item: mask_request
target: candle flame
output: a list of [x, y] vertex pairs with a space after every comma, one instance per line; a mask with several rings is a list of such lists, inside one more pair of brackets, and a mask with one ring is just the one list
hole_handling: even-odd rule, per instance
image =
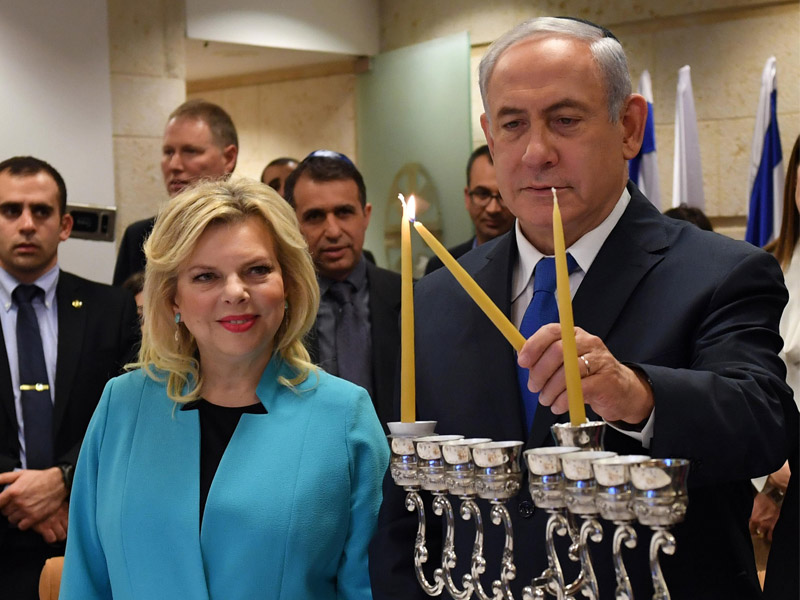
[[403, 216], [411, 222], [415, 222], [416, 204], [415, 198], [413, 194], [409, 196], [408, 201], [407, 202], [405, 198], [402, 193], [398, 193], [398, 198], [401, 202], [403, 206]]

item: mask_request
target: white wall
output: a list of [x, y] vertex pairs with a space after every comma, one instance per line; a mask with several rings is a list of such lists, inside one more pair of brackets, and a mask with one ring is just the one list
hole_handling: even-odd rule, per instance
[[377, 0], [307, 0], [300, 2], [293, 0], [227, 0], [221, 3], [217, 0], [186, 0], [187, 36], [191, 38], [268, 47], [329, 52], [356, 55], [375, 55], [379, 48], [379, 17]]
[[[16, 155], [32, 155], [50, 162], [65, 178], [70, 202], [108, 206], [115, 206], [113, 167], [107, 14], [106, 0], [73, 0], [69, 2], [0, 0], [0, 141], [0, 160]], [[69, 240], [59, 248], [60, 263], [63, 268], [98, 281], [110, 282], [115, 256], [115, 248], [113, 242], [95, 242]]]

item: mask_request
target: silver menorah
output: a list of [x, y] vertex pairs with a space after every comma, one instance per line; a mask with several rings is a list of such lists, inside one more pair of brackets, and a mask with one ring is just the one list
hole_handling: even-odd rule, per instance
[[[677, 545], [668, 528], [683, 520], [687, 506], [686, 483], [689, 462], [681, 459], [655, 459], [642, 455], [619, 455], [602, 449], [604, 422], [590, 422], [577, 426], [558, 424], [551, 429], [558, 446], [530, 449], [523, 453], [529, 476], [529, 488], [534, 504], [549, 514], [544, 534], [548, 567], [521, 590], [523, 600], [541, 600], [551, 596], [559, 600], [582, 597], [597, 600], [600, 596], [591, 555], [591, 544], [601, 542], [603, 534], [600, 517], [614, 524], [612, 547], [616, 582], [615, 599], [633, 600], [633, 594], [622, 554], [622, 547], [635, 548], [638, 541], [632, 524], [637, 521], [653, 530], [649, 551], [650, 568], [654, 591], [653, 600], [671, 599], [659, 562], [660, 553], [674, 554]], [[430, 597], [447, 593], [455, 600], [515, 600], [509, 584], [516, 578], [513, 526], [505, 503], [519, 493], [522, 479], [520, 460], [523, 442], [433, 434], [435, 422], [390, 424], [391, 474], [395, 483], [406, 491], [406, 509], [417, 514], [417, 532], [414, 547], [415, 574], [421, 587]], [[486, 590], [481, 582], [488, 565], [484, 552], [484, 520], [476, 498], [488, 499], [490, 523], [503, 528], [505, 540], [497, 577]], [[457, 561], [455, 549], [455, 511], [448, 494], [460, 499], [458, 511], [462, 519], [474, 523], [474, 537], [469, 571], [457, 582], [453, 574]], [[443, 520], [444, 534], [441, 561], [428, 580], [423, 568], [430, 559], [426, 536], [427, 516], [421, 492], [432, 493], [432, 511]], [[556, 547], [556, 538], [569, 536], [568, 558], [581, 564], [576, 580], [566, 583]]]

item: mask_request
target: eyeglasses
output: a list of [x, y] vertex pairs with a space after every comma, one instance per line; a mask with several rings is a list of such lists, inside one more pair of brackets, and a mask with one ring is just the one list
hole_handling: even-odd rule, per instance
[[482, 187], [476, 187], [467, 193], [475, 204], [481, 207], [486, 207], [490, 203], [492, 199], [496, 200], [500, 206], [503, 206], [503, 200], [499, 192], [493, 194], [489, 189]]

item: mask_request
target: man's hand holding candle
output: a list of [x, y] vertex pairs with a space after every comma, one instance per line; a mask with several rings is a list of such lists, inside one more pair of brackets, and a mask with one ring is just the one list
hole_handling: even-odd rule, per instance
[[[579, 327], [575, 327], [576, 344], [579, 357], [578, 363], [584, 400], [598, 416], [613, 424], [620, 422], [630, 425], [636, 425], [649, 418], [654, 406], [653, 393], [643, 374], [620, 363], [607, 348], [601, 339], [588, 333]], [[519, 366], [530, 369], [528, 386], [531, 391], [539, 392], [539, 404], [549, 407], [556, 415], [568, 412], [568, 406], [560, 324], [553, 323], [542, 327], [527, 340], [518, 356]]]

